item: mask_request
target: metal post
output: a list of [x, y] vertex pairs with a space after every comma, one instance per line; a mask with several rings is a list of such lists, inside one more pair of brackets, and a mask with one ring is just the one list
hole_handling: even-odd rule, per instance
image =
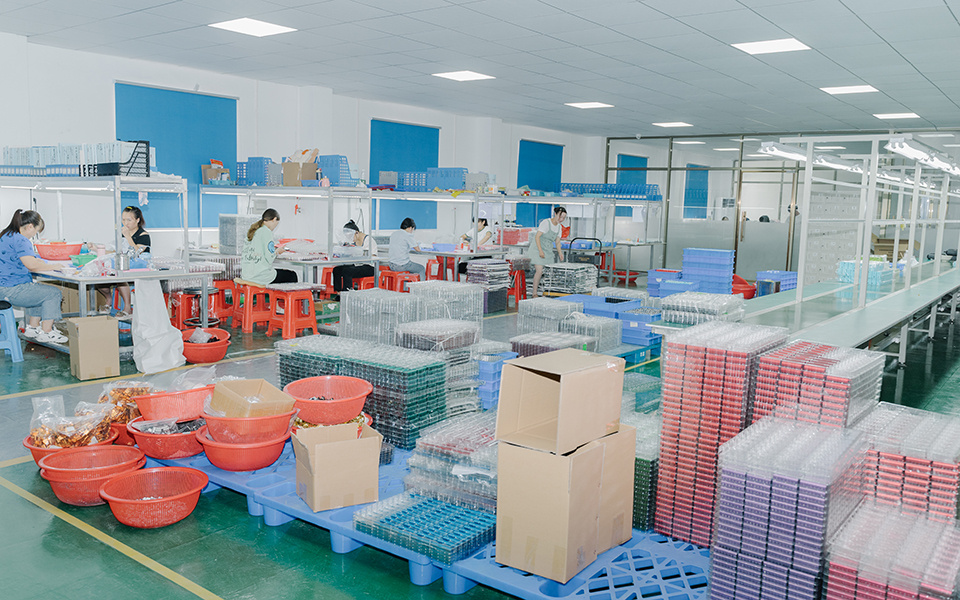
[[122, 204], [120, 182], [120, 177], [113, 177], [113, 185], [115, 208], [114, 218], [115, 240], [115, 253], [119, 254], [121, 247], [122, 234], [121, 231], [120, 221], [122, 210]]
[[666, 178], [666, 188], [663, 195], [663, 216], [662, 234], [663, 250], [661, 260], [661, 268], [666, 268], [666, 263], [668, 236], [671, 185], [672, 177], [672, 166], [673, 138], [670, 138], [668, 145], [667, 167]]
[[795, 242], [794, 235], [796, 211], [796, 200], [798, 184], [797, 171], [792, 172], [791, 199], [789, 209], [790, 213], [788, 223], [788, 234], [786, 262], [784, 270], [789, 271], [792, 260], [793, 248]]
[[943, 178], [938, 218], [935, 252], [935, 263], [934, 272], [935, 276], [939, 276], [941, 271], [941, 257], [943, 250], [943, 241], [947, 208], [950, 176], [945, 174]]
[[[910, 217], [910, 227], [908, 237], [908, 253], [912, 258], [915, 241], [916, 225], [919, 201], [919, 186], [922, 170], [919, 162], [917, 163], [914, 170], [914, 188], [911, 202]], [[912, 275], [912, 268], [911, 261], [908, 260], [905, 269], [905, 280], [904, 289], [909, 289], [911, 285]], [[920, 263], [922, 264], [922, 255]]]
[[798, 259], [798, 276], [796, 292], [794, 303], [802, 302], [805, 273], [805, 267], [809, 230], [810, 212], [810, 202], [812, 191], [813, 166], [812, 165], [813, 159], [814, 145], [811, 141], [807, 142], [807, 156], [804, 169], [804, 188], [801, 203], [801, 215], [806, 216], [801, 220], [800, 243], [800, 253]]
[[910, 318], [908, 318], [901, 327], [900, 338], [900, 344], [898, 358], [898, 367], [902, 368], [906, 366], [906, 356], [908, 345], [910, 326]]
[[869, 176], [866, 194], [867, 194], [865, 207], [866, 211], [864, 226], [865, 269], [862, 275], [859, 298], [858, 307], [863, 308], [866, 303], [866, 295], [869, 276], [869, 256], [873, 224], [877, 201], [876, 192], [876, 185], [878, 165], [878, 150], [879, 144], [878, 140], [873, 140], [871, 148], [871, 157], [869, 167]]

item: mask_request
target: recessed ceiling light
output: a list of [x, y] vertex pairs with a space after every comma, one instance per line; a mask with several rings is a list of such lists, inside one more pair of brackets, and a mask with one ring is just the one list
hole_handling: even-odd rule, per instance
[[851, 94], [877, 92], [878, 90], [872, 86], [868, 85], [855, 85], [851, 86], [829, 87], [819, 88], [823, 91], [832, 95]]
[[661, 123], [652, 123], [652, 125], [660, 127], [668, 128], [673, 127], [691, 127], [692, 125], [688, 123], [682, 122], [665, 122]]
[[212, 24], [208, 26], [253, 36], [262, 37], [296, 31], [296, 29], [257, 20], [248, 18], [241, 18], [233, 20]]
[[770, 156], [765, 154], [748, 154], [747, 157], [764, 158], [770, 158]]
[[431, 75], [438, 77], [440, 77], [462, 82], [466, 81], [470, 81], [491, 79], [495, 79], [495, 77], [470, 71], [454, 71], [456, 72], [437, 73]]
[[955, 137], [955, 135], [950, 133], [930, 133], [926, 134], [918, 134], [918, 137], [925, 138], [948, 138]]
[[960, 144], [943, 144], [943, 147], [960, 147]]
[[740, 148], [714, 148], [713, 150], [717, 151], [726, 152], [740, 152]]
[[843, 146], [815, 146], [816, 151], [817, 150], [842, 150], [847, 149]]
[[807, 50], [811, 48], [793, 38], [755, 42], [732, 44], [732, 46], [745, 52], [752, 55]]
[[872, 115], [877, 118], [882, 120], [901, 119], [908, 119], [921, 118], [915, 113], [882, 113]]
[[614, 107], [613, 105], [597, 102], [580, 102], [576, 103], [565, 103], [565, 105], [581, 109], [608, 108]]
[[675, 141], [674, 144], [689, 145], [702, 145], [706, 143], [702, 141], [701, 141]]

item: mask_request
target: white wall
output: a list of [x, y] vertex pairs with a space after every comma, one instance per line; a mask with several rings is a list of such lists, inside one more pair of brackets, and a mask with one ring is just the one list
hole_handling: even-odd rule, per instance
[[[67, 50], [28, 43], [25, 37], [0, 33], [0, 77], [6, 93], [0, 94], [0, 146], [23, 146], [115, 140], [114, 83], [122, 82], [230, 97], [238, 100], [238, 161], [251, 156], [268, 156], [276, 161], [302, 148], [318, 148], [322, 154], [343, 154], [369, 178], [370, 119], [380, 119], [440, 128], [439, 167], [466, 167], [472, 172], [482, 171], [495, 175], [499, 186], [515, 187], [519, 141], [524, 139], [564, 145], [562, 180], [580, 182], [601, 182], [603, 177], [603, 138], [582, 136], [556, 131], [510, 124], [494, 118], [459, 115], [424, 108], [338, 96], [329, 89], [317, 86], [294, 87], [153, 62]], [[109, 223], [113, 213], [94, 208], [68, 224], [87, 235], [104, 228], [102, 221]], [[6, 224], [15, 208], [28, 208], [30, 193], [5, 189], [0, 192], [0, 221]], [[466, 228], [470, 221], [465, 209], [439, 209], [438, 229], [446, 233]], [[156, 231], [161, 253], [172, 251], [179, 235]], [[89, 198], [64, 194], [64, 202], [85, 203]], [[79, 236], [68, 229], [64, 234], [70, 238]], [[430, 232], [419, 232], [428, 239]]]

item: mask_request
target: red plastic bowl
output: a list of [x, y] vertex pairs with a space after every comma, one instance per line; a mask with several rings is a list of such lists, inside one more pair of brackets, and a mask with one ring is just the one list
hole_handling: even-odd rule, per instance
[[227, 471], [252, 471], [264, 468], [274, 463], [281, 455], [284, 445], [290, 434], [289, 429], [281, 436], [264, 442], [245, 444], [236, 444], [216, 442], [209, 438], [207, 425], [195, 432], [195, 439], [203, 446], [207, 458], [214, 466]]
[[114, 443], [115, 445], [130, 446], [134, 446], [136, 443], [133, 437], [128, 432], [126, 428], [126, 423], [112, 422], [110, 425], [111, 429], [116, 432], [118, 436]]
[[59, 452], [48, 455], [39, 462], [41, 469], [52, 478], [63, 481], [93, 479], [125, 471], [130, 469], [144, 458], [144, 453], [140, 449], [127, 446], [114, 445], [110, 446], [90, 446], [65, 449]]
[[732, 281], [732, 294], [743, 294], [744, 300], [752, 299], [756, 292], [756, 287], [748, 282], [740, 276], [734, 274]]
[[76, 506], [94, 506], [104, 504], [104, 501], [100, 495], [100, 488], [108, 481], [125, 473], [140, 469], [145, 465], [146, 459], [142, 458], [123, 471], [112, 473], [96, 478], [79, 480], [73, 479], [61, 479], [51, 474], [44, 469], [40, 470], [40, 475], [49, 482], [54, 493], [61, 502]]
[[[362, 412], [365, 400], [374, 387], [368, 382], [358, 378], [329, 375], [302, 379], [291, 382], [282, 390], [296, 399], [295, 408], [300, 409], [299, 419], [310, 423], [328, 425], [344, 423], [358, 416]], [[335, 400], [310, 400], [310, 397], [333, 397]]]
[[230, 418], [224, 417], [216, 417], [205, 413], [201, 416], [205, 419], [208, 432], [213, 441], [228, 444], [248, 444], [271, 441], [283, 435], [290, 427], [291, 418], [296, 414], [296, 410], [281, 414], [261, 417]]
[[142, 450], [146, 456], [157, 459], [173, 459], [189, 457], [200, 453], [204, 450], [197, 441], [193, 431], [179, 434], [152, 434], [140, 432], [131, 425], [144, 419], [141, 415], [127, 424], [128, 431], [135, 439], [138, 447]]
[[199, 418], [203, 412], [205, 399], [213, 394], [214, 385], [209, 385], [204, 387], [185, 391], [163, 392], [133, 397], [144, 420], [176, 419], [178, 421], [189, 421]]
[[113, 477], [100, 487], [100, 496], [110, 504], [111, 510], [118, 521], [128, 526], [140, 528], [159, 528], [178, 522], [188, 516], [196, 507], [201, 492], [208, 483], [208, 475], [195, 469], [179, 467], [162, 467], [140, 470]]
[[48, 244], [36, 244], [35, 247], [40, 257], [49, 260], [54, 260], [71, 261], [70, 256], [79, 254], [84, 244], [50, 243]]
[[[35, 446], [30, 442], [30, 434], [23, 439], [23, 446], [29, 450], [38, 466], [41, 459], [48, 455], [59, 452], [65, 448], [43, 448]], [[111, 428], [111, 433], [107, 439], [92, 445], [112, 445], [118, 436], [117, 432]]]
[[192, 364], [196, 364], [217, 362], [223, 359], [228, 351], [230, 334], [225, 330], [217, 328], [207, 328], [203, 331], [216, 335], [220, 341], [211, 343], [197, 344], [186, 341], [193, 335], [194, 329], [187, 329], [182, 331], [183, 343], [184, 347], [183, 354], [186, 360]]

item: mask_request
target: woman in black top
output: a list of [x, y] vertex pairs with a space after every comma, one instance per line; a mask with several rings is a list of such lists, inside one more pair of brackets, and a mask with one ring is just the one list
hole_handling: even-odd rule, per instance
[[[151, 236], [144, 230], [145, 221], [141, 209], [135, 206], [128, 206], [123, 209], [121, 217], [121, 231], [122, 237], [119, 252], [133, 255], [151, 251]], [[121, 317], [132, 314], [131, 291], [129, 284], [123, 283], [115, 286], [123, 302], [122, 309], [116, 314]], [[103, 286], [97, 289], [106, 305], [103, 309], [109, 310], [112, 304], [111, 295], [113, 287]]]

